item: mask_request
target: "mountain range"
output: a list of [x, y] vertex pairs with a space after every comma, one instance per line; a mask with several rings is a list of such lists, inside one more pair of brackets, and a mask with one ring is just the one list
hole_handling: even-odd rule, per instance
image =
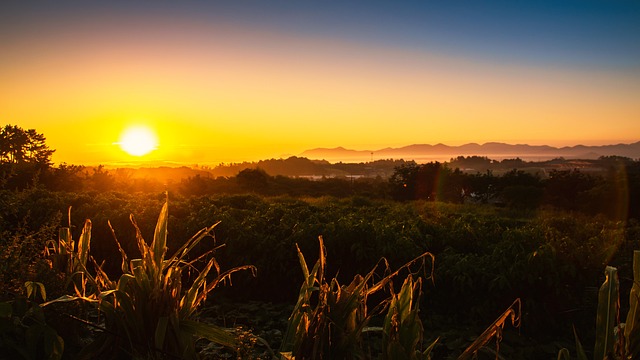
[[323, 159], [329, 161], [342, 161], [346, 162], [359, 161], [369, 161], [379, 159], [395, 159], [414, 160], [418, 162], [435, 161], [446, 161], [459, 156], [485, 156], [495, 160], [518, 158], [528, 161], [542, 161], [560, 157], [568, 159], [596, 159], [602, 156], [621, 156], [636, 159], [640, 159], [640, 141], [633, 143], [596, 146], [589, 146], [581, 145], [562, 147], [556, 147], [544, 145], [510, 144], [495, 142], [490, 142], [482, 144], [470, 143], [459, 146], [451, 146], [439, 143], [435, 145], [425, 144], [415, 144], [397, 148], [390, 147], [377, 150], [353, 150], [342, 147], [332, 148], [317, 148], [305, 151], [298, 156], [312, 159]]

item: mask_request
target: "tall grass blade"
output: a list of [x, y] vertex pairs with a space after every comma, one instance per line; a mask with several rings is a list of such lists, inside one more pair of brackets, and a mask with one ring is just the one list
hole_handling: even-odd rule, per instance
[[156, 349], [162, 349], [165, 343], [166, 333], [167, 335], [167, 329], [169, 325], [169, 317], [167, 316], [163, 316], [158, 319], [158, 321], [155, 332], [155, 345]]
[[599, 291], [598, 300], [598, 306], [596, 322], [596, 339], [594, 351], [594, 360], [603, 360], [607, 355], [613, 351], [615, 342], [614, 330], [616, 325], [619, 307], [619, 283], [617, 273], [617, 269], [608, 265], [605, 269], [605, 274], [606, 278]]

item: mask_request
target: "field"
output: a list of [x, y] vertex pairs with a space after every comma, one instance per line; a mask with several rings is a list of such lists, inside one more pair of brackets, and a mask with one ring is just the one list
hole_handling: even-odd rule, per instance
[[[217, 224], [206, 238], [193, 246], [184, 261], [190, 261], [182, 276], [186, 287], [208, 263], [213, 249], [218, 272], [253, 264], [257, 272], [239, 271], [215, 287], [197, 310], [201, 319], [235, 329], [249, 339], [235, 350], [198, 344], [200, 355], [210, 359], [233, 353], [248, 358], [269, 355], [268, 347], [253, 337], [258, 336], [273, 349], [279, 349], [304, 278], [296, 249], [297, 245], [310, 267], [318, 258], [318, 236], [323, 236], [326, 253], [325, 277], [348, 285], [357, 274], [366, 275], [384, 258], [393, 271], [428, 251], [435, 260], [426, 259], [422, 267], [406, 268], [384, 294], [374, 294], [364, 301], [383, 303], [391, 291], [398, 291], [409, 271], [422, 278], [418, 312], [424, 331], [421, 348], [425, 349], [438, 338], [431, 354], [434, 358], [455, 358], [518, 298], [521, 302], [521, 327], [515, 328], [506, 323], [499, 349], [506, 358], [555, 358], [562, 346], [575, 351], [573, 326], [589, 353], [594, 342], [598, 294], [606, 265], [616, 266], [620, 275], [620, 294], [628, 294], [632, 284], [632, 257], [640, 239], [640, 225], [633, 219], [627, 222], [551, 209], [514, 209], [478, 204], [456, 204], [427, 201], [398, 202], [360, 197], [324, 198], [263, 197], [249, 194], [190, 197], [168, 196], [167, 256], [172, 254], [201, 229]], [[94, 275], [93, 262], [112, 280], [122, 274], [122, 256], [107, 221], [112, 227], [123, 251], [132, 259], [139, 258], [141, 248], [128, 215], [132, 214], [143, 238], [151, 240], [166, 196], [161, 193], [68, 193], [35, 188], [17, 192], [2, 192], [3, 226], [0, 276], [4, 287], [3, 300], [22, 295], [25, 281], [43, 283], [49, 300], [80, 290], [73, 288], [73, 275], [57, 272], [49, 266], [52, 256], [42, 256], [48, 240], [58, 240], [58, 229], [70, 220], [72, 239], [79, 239], [86, 219], [91, 219], [90, 256], [86, 269]], [[86, 324], [95, 320], [85, 306], [66, 302], [46, 305], [47, 324], [64, 338], [65, 354], [77, 353], [84, 342], [98, 331]], [[363, 340], [376, 358], [381, 351], [375, 332]], [[382, 326], [384, 315], [372, 313], [366, 326]], [[370, 278], [379, 280], [389, 273], [380, 265]], [[621, 314], [627, 314], [628, 297], [621, 295]], [[83, 296], [88, 297], [91, 284], [84, 282]], [[485, 347], [496, 349], [491, 341]]]

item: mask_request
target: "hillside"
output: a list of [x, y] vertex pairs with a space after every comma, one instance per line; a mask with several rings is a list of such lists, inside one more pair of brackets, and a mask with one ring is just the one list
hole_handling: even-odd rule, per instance
[[620, 144], [597, 146], [578, 145], [569, 147], [555, 147], [544, 145], [510, 144], [495, 142], [491, 142], [483, 144], [471, 143], [458, 146], [451, 146], [443, 144], [432, 145], [428, 144], [417, 144], [396, 148], [387, 148], [376, 150], [353, 150], [342, 147], [332, 148], [318, 148], [305, 151], [299, 155], [311, 159], [323, 159], [329, 161], [368, 161], [372, 159], [390, 158], [397, 159], [413, 160], [417, 162], [444, 161], [460, 156], [484, 156], [497, 160], [512, 158], [519, 158], [529, 161], [543, 161], [561, 157], [569, 159], [596, 159], [602, 156], [621, 156], [636, 159], [640, 158], [640, 141], [629, 144]]

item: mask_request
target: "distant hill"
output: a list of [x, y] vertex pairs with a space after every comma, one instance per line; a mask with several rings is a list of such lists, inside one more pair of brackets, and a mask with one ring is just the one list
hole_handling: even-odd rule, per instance
[[[329, 178], [338, 177], [366, 177], [373, 178], [378, 176], [384, 178], [391, 176], [397, 167], [407, 163], [402, 160], [396, 160], [384, 159], [371, 162], [349, 163], [330, 163], [326, 161], [313, 160], [293, 156], [286, 159], [273, 159], [250, 162], [223, 164], [212, 167], [205, 166], [189, 167], [184, 166], [176, 167], [161, 166], [157, 167], [142, 167], [138, 168], [128, 167], [111, 168], [107, 170], [119, 179], [140, 179], [153, 180], [165, 183], [196, 177], [206, 178], [229, 177], [235, 177], [241, 170], [259, 168], [272, 176], [280, 176], [318, 178], [325, 177]], [[95, 168], [87, 168], [90, 170]]]
[[387, 148], [376, 150], [352, 150], [341, 147], [333, 148], [319, 148], [308, 150], [299, 155], [310, 159], [323, 159], [329, 161], [368, 161], [372, 159], [395, 159], [414, 160], [418, 162], [435, 161], [445, 161], [458, 156], [484, 156], [498, 160], [512, 158], [519, 158], [530, 161], [542, 161], [561, 157], [569, 159], [596, 159], [602, 156], [621, 156], [636, 159], [640, 158], [640, 141], [634, 143], [597, 146], [588, 146], [580, 145], [560, 148], [544, 145], [510, 144], [495, 142], [491, 142], [483, 144], [471, 143], [459, 146], [450, 146], [443, 144], [432, 145], [428, 144], [416, 144], [398, 148]]

